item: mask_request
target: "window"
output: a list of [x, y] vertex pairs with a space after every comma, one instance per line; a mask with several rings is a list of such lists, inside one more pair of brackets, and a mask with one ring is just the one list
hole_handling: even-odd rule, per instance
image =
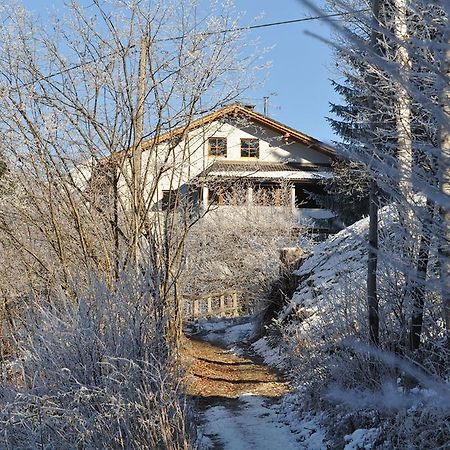
[[241, 157], [244, 158], [259, 158], [259, 139], [247, 138], [242, 138], [241, 141]]
[[209, 156], [212, 157], [227, 157], [227, 139], [222, 137], [211, 137], [213, 138], [209, 138]]
[[173, 210], [177, 205], [178, 199], [178, 195], [176, 191], [172, 190], [163, 190], [162, 192], [161, 209], [164, 210]]
[[309, 183], [311, 184], [295, 184], [295, 196], [296, 204], [297, 208], [321, 208], [322, 206], [320, 203], [320, 198], [326, 196], [326, 193], [324, 187], [318, 184]]

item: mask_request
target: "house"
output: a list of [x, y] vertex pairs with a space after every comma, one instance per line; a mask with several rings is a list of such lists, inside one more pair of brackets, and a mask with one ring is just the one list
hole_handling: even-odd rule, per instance
[[[246, 202], [252, 202], [260, 206], [289, 206], [300, 222], [307, 220], [314, 228], [329, 229], [334, 217], [332, 212], [323, 208], [310, 194], [324, 194], [323, 181], [332, 177], [331, 164], [336, 157], [332, 148], [309, 136], [257, 112], [252, 107], [241, 104], [232, 104], [193, 120], [187, 125], [172, 129], [142, 144], [143, 155], [142, 168], [152, 174], [158, 173], [157, 186], [153, 187], [148, 209], [152, 211], [164, 210], [174, 207], [182, 197], [188, 196], [198, 208], [207, 208], [214, 204], [219, 207], [238, 206]], [[238, 184], [240, 189], [235, 189]]]
[[[321, 207], [309, 193], [325, 195], [322, 181], [331, 177], [331, 163], [336, 157], [332, 148], [309, 136], [257, 112], [251, 106], [233, 104], [195, 120], [189, 126], [186, 139], [189, 143], [189, 171], [185, 171], [180, 187], [196, 184], [199, 205], [205, 208], [209, 205], [229, 206], [241, 204], [245, 201], [252, 201], [262, 206], [280, 206], [283, 201], [284, 186], [289, 185], [289, 203], [299, 220], [310, 220], [320, 228], [328, 228], [335, 214]], [[175, 196], [167, 182], [162, 181], [159, 191], [159, 197], [162, 207], [167, 207]], [[246, 186], [246, 198], [237, 198], [233, 193], [233, 187], [238, 182]], [[186, 129], [180, 128], [160, 137], [160, 142], [182, 133], [186, 134]]]

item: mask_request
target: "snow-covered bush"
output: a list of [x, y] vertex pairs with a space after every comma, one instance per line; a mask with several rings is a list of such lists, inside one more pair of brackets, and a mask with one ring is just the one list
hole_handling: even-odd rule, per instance
[[282, 247], [295, 245], [297, 238], [295, 234], [300, 232], [293, 213], [289, 195], [290, 191], [289, 186], [281, 186], [277, 206], [270, 193], [264, 196], [256, 191], [252, 195], [252, 202], [248, 201], [247, 186], [234, 182], [228, 195], [224, 195], [224, 205], [218, 207], [214, 206], [191, 229], [186, 242], [186, 251], [187, 259], [186, 270], [182, 280], [184, 292], [191, 295], [219, 293], [225, 290], [238, 290], [250, 308], [267, 296], [273, 283], [279, 277], [282, 264], [280, 254]]
[[92, 281], [88, 289], [78, 290], [74, 288], [77, 301], [69, 300], [63, 293], [47, 300], [40, 298], [30, 299], [29, 309], [17, 338], [19, 358], [10, 362], [8, 369], [9, 381], [0, 388], [0, 447], [19, 449], [37, 448], [48, 449], [80, 448], [87, 449], [140, 449], [144, 448], [179, 449], [191, 448], [189, 442], [193, 430], [187, 425], [188, 409], [180, 382], [180, 374], [163, 338], [165, 324], [163, 315], [159, 317], [160, 305], [150, 274], [136, 277], [124, 276], [112, 289], [97, 281]]
[[399, 411], [386, 417], [383, 426], [375, 444], [383, 449], [404, 448], [406, 442], [409, 448], [418, 449], [427, 449], [432, 450], [440, 448], [448, 448], [450, 441], [450, 409], [444, 410], [425, 404], [418, 403], [409, 409], [404, 409]]
[[[417, 427], [421, 435], [404, 442], [412, 443], [409, 448], [438, 448], [442, 441], [450, 438], [448, 427], [442, 422], [448, 419], [450, 409], [433, 398], [439, 390], [441, 399], [450, 400], [450, 391], [447, 383], [450, 353], [444, 345], [444, 329], [438, 292], [428, 289], [424, 310], [424, 340], [420, 351], [412, 355], [408, 353], [407, 331], [411, 308], [404, 291], [405, 271], [400, 262], [401, 224], [395, 204], [380, 210], [378, 286], [380, 295], [380, 343], [384, 353], [358, 344], [366, 341], [368, 333], [365, 282], [365, 267], [367, 259], [366, 235], [368, 230], [368, 219], [363, 219], [315, 247], [312, 253], [295, 273], [300, 279], [297, 291], [278, 319], [278, 325], [283, 334], [283, 345], [288, 348], [290, 373], [293, 384], [300, 390], [305, 405], [327, 411], [330, 423], [340, 424], [328, 437], [343, 446], [343, 435], [349, 435], [358, 429], [379, 428], [378, 439], [380, 446], [391, 444], [394, 449], [407, 436], [409, 428]], [[412, 381], [430, 391], [429, 396], [405, 394]], [[431, 251], [430, 268], [436, 264], [436, 248]], [[415, 364], [405, 365], [404, 358], [415, 357]], [[434, 417], [433, 427], [428, 426], [425, 417]], [[429, 270], [429, 276], [433, 277], [433, 270]], [[405, 426], [400, 426], [401, 416]]]

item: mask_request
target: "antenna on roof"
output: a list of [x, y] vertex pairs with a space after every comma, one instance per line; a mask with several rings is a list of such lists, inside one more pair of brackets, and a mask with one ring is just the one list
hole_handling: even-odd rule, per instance
[[265, 96], [263, 97], [264, 101], [264, 116], [267, 117], [268, 117], [269, 107], [269, 96]]

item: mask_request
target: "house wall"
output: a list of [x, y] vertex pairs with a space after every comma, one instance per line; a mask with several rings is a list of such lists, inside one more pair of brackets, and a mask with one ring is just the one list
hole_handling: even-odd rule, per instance
[[[148, 202], [156, 208], [163, 197], [163, 190], [176, 190], [198, 175], [217, 159], [224, 159], [209, 156], [208, 138], [213, 137], [225, 137], [227, 141], [227, 155], [226, 160], [240, 162], [256, 161], [271, 162], [291, 162], [321, 164], [330, 164], [332, 160], [327, 156], [300, 143], [291, 140], [286, 143], [281, 135], [268, 128], [253, 123], [247, 120], [231, 118], [227, 121], [216, 121], [191, 131], [186, 139], [180, 141], [174, 149], [169, 142], [164, 142], [158, 145], [156, 149], [144, 151], [142, 163], [143, 179], [148, 180], [145, 192]], [[129, 205], [130, 197], [131, 169], [128, 161], [122, 169], [123, 174], [119, 182], [119, 192], [124, 206]], [[241, 158], [240, 149], [240, 138], [259, 138], [259, 158]], [[161, 171], [164, 172], [155, 192], [153, 192], [154, 176]]]
[[[147, 151], [143, 153], [143, 168], [147, 165], [155, 170], [164, 161], [169, 170], [162, 178], [158, 188], [158, 199], [162, 199], [162, 190], [175, 189], [197, 176], [215, 160], [220, 159], [243, 162], [253, 161], [274, 162], [291, 162], [319, 164], [331, 164], [329, 157], [296, 141], [291, 140], [284, 142], [283, 137], [279, 134], [268, 128], [244, 120], [236, 119], [225, 122], [213, 122], [203, 127], [195, 129], [188, 134], [188, 139], [181, 141], [176, 148], [169, 151], [167, 142], [158, 146], [159, 164], [153, 161], [149, 163], [151, 152]], [[210, 157], [208, 141], [209, 137], [223, 137], [227, 139], [227, 158]], [[259, 138], [259, 158], [242, 158], [240, 148], [241, 138]]]
[[241, 158], [240, 151], [240, 138], [256, 138], [260, 140], [260, 152], [259, 161], [274, 162], [292, 161], [304, 163], [329, 164], [331, 162], [329, 157], [321, 153], [295, 141], [291, 140], [287, 143], [284, 142], [282, 136], [268, 128], [253, 124], [246, 121], [236, 121], [233, 123], [221, 123], [215, 122], [204, 128], [195, 130], [190, 133], [190, 139], [196, 144], [197, 152], [196, 159], [200, 160], [204, 158], [206, 162], [210, 162], [215, 158], [208, 158], [208, 137], [223, 137], [227, 138], [227, 160], [238, 161], [248, 161], [248, 158]]

